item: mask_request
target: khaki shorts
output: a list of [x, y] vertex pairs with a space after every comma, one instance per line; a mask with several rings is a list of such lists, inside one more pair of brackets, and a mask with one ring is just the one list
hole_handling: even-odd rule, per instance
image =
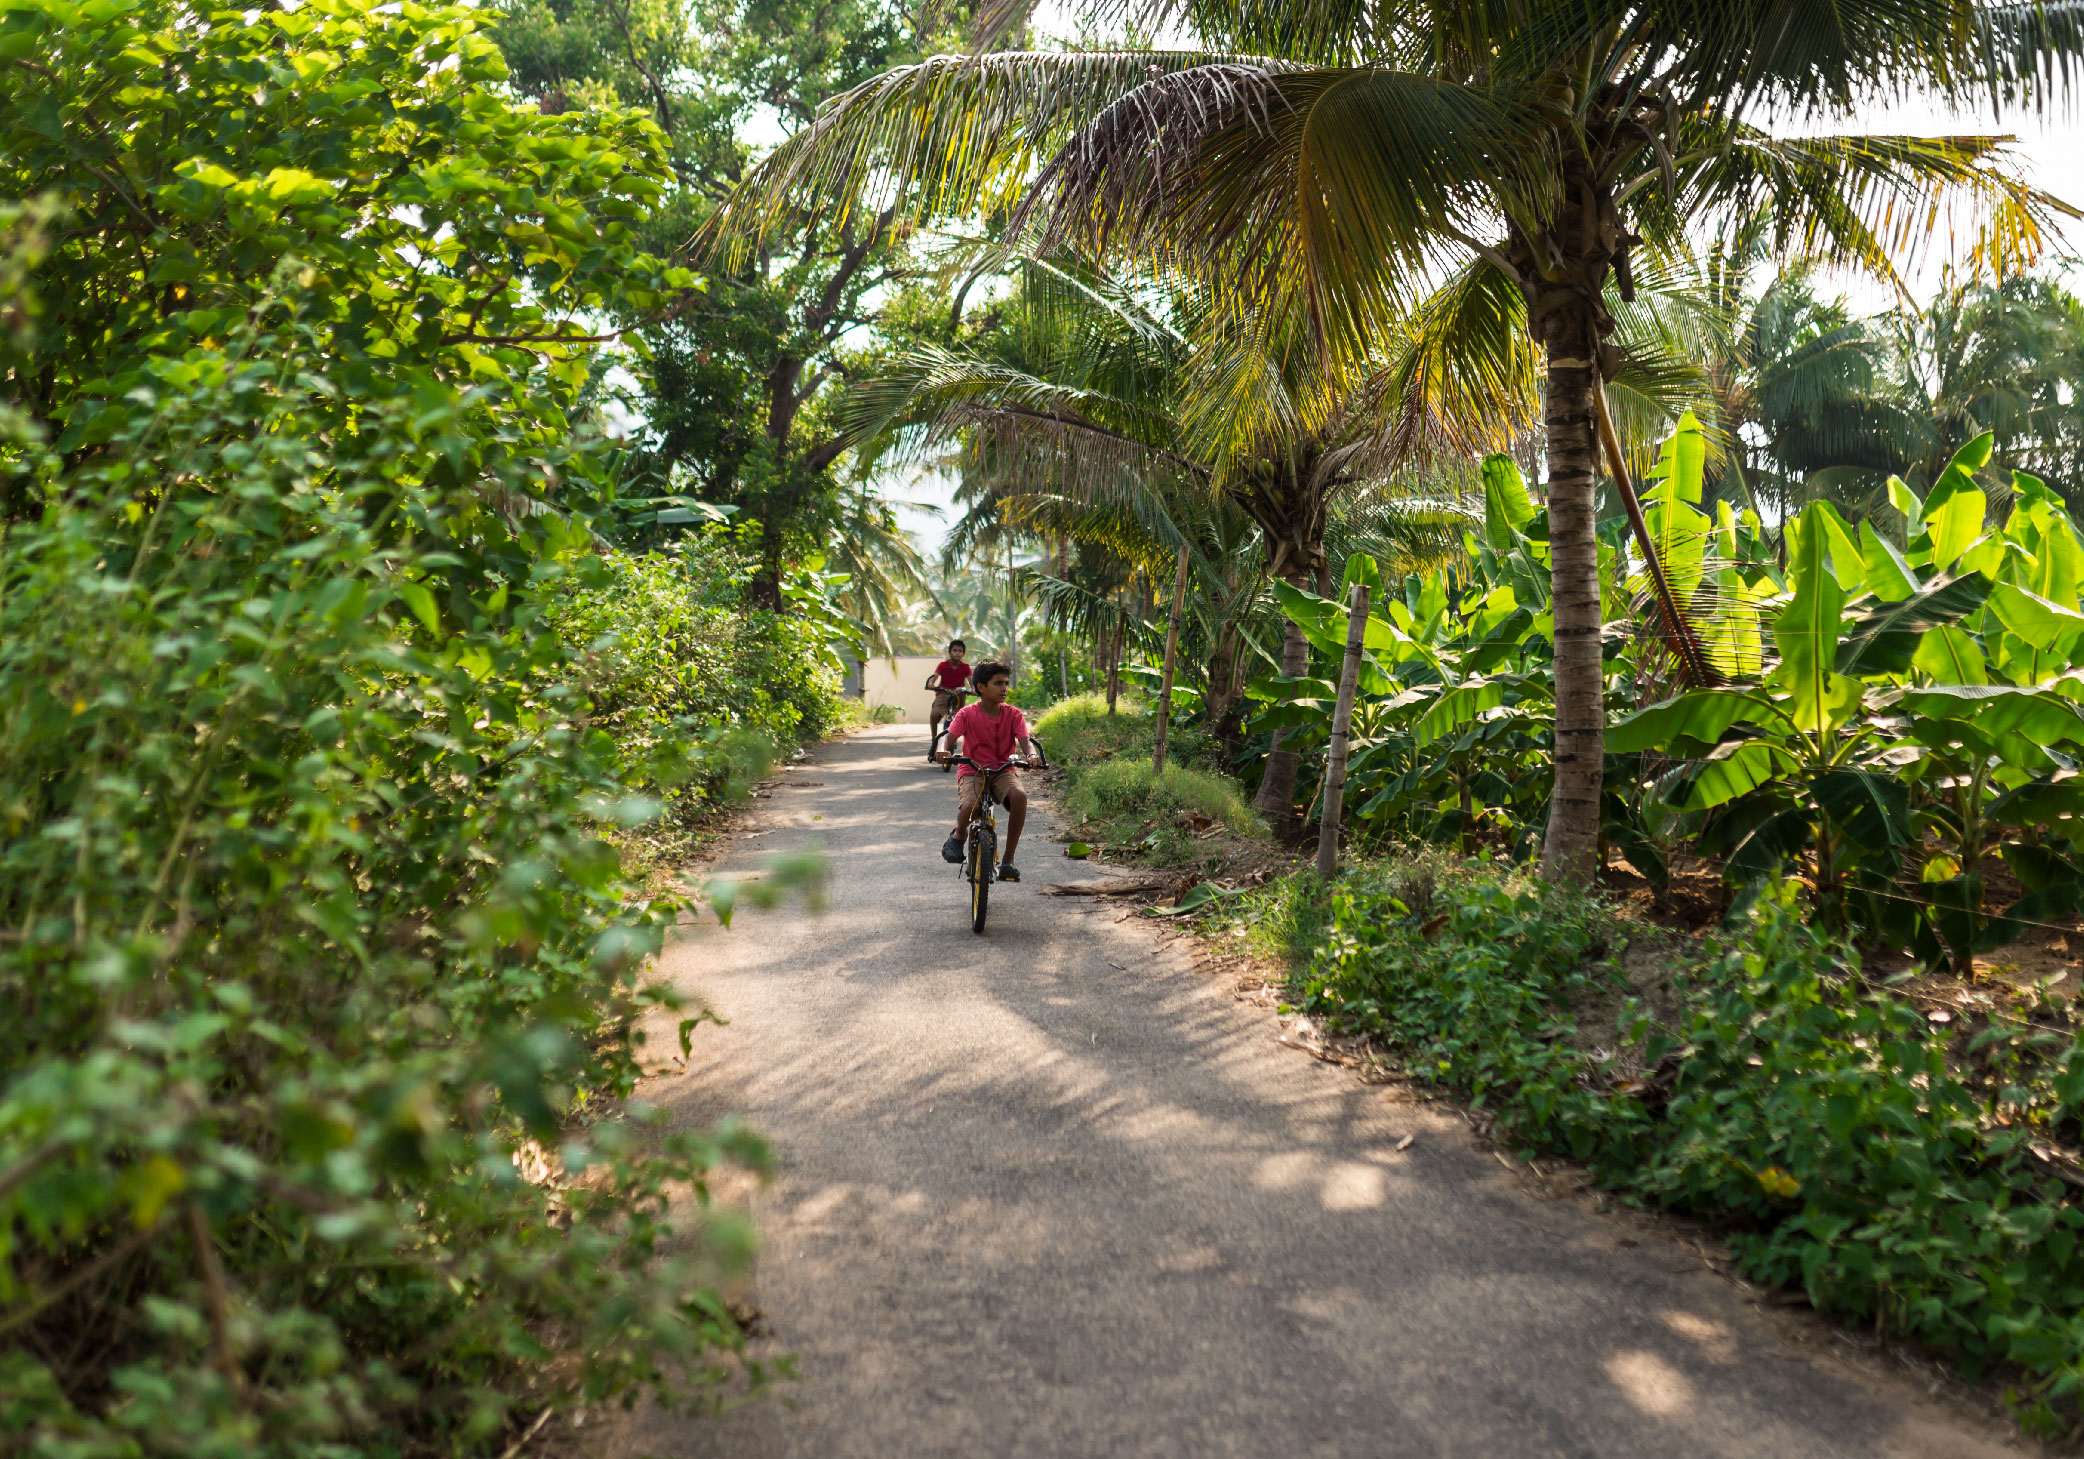
[[[985, 776], [982, 772], [962, 776], [958, 782], [959, 805], [964, 814], [974, 814], [981, 801]], [[1013, 792], [1021, 789], [1016, 769], [1008, 768], [991, 774], [992, 789], [1001, 803]]]
[[932, 717], [936, 720], [945, 723], [956, 711], [962, 702], [954, 691], [941, 690], [937, 692], [933, 702]]

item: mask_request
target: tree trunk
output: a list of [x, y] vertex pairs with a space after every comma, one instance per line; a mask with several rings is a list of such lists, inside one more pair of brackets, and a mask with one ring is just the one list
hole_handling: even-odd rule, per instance
[[1169, 616], [1154, 737], [1153, 767], [1155, 776], [1161, 777], [1165, 766], [1168, 728], [1175, 672], [1180, 621], [1187, 585], [1190, 561], [1188, 545], [1182, 544], [1179, 549], [1176, 582]]
[[[1299, 767], [1299, 754], [1281, 746], [1287, 732], [1275, 730], [1255, 805], [1278, 834], [1291, 835], [1298, 822], [1293, 803]], [[1304, 674], [1309, 667], [1309, 644], [1300, 627], [1291, 620], [1285, 626], [1281, 662], [1283, 675], [1292, 679]], [[1293, 585], [1306, 588], [1310, 580], [1305, 578]]]
[[1235, 754], [1240, 728], [1242, 695], [1239, 690], [1237, 669], [1243, 646], [1234, 621], [1226, 619], [1220, 630], [1207, 667], [1204, 702], [1205, 718], [1210, 731], [1223, 745], [1227, 753]]
[[1593, 878], [1600, 824], [1604, 719], [1595, 486], [1595, 390], [1597, 349], [1591, 322], [1583, 310], [1565, 306], [1551, 314], [1547, 332], [1548, 378], [1545, 414], [1555, 650], [1555, 720], [1554, 781], [1542, 863], [1544, 876], [1556, 881], [1585, 885]]
[[1349, 606], [1347, 633], [1332, 724], [1321, 803], [1317, 868], [1318, 877], [1328, 880], [1336, 873], [1351, 718], [1356, 694], [1357, 676], [1369, 613], [1369, 590], [1365, 583], [1354, 584]]
[[1122, 653], [1126, 636], [1127, 622], [1125, 613], [1115, 624], [1109, 637], [1107, 653], [1106, 682], [1107, 709], [1110, 716], [1116, 713], [1120, 682], [1120, 669]]

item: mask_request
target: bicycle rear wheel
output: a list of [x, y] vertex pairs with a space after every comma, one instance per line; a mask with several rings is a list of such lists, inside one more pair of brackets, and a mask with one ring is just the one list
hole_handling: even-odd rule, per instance
[[973, 837], [970, 862], [971, 910], [973, 932], [981, 936], [985, 930], [988, 907], [989, 888], [995, 868], [995, 837], [987, 833]]

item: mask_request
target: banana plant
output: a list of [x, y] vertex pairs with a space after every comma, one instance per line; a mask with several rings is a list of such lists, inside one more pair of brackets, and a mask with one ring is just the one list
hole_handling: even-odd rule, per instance
[[[1767, 603], [1776, 653], [1751, 682], [1683, 693], [1617, 721], [1608, 731], [1609, 752], [1656, 751], [1682, 762], [1655, 789], [1667, 805], [1707, 814], [1702, 847], [1722, 854], [1728, 879], [1749, 882], [1793, 861], [1809, 869], [1822, 911], [1937, 957], [1945, 949], [1958, 959], [2016, 932], [2019, 921], [2073, 908], [2084, 882], [2063, 823], [2075, 813], [2071, 753], [2084, 744], [2084, 690], [2071, 665], [2084, 636], [2084, 547], [2059, 500], [2031, 478], [2015, 478], [2015, 508], [2002, 532], [1984, 530], [1987, 502], [1974, 477], [1990, 456], [1987, 436], [1964, 447], [1924, 500], [1891, 481], [1890, 498], [1914, 529], [1902, 550], [1864, 523], [1856, 534], [1826, 502], [1813, 502], [1789, 528], [1786, 593]], [[1996, 917], [1984, 908], [1983, 859], [1995, 849], [2030, 891]]]
[[[1339, 599], [1322, 598], [1284, 583], [1276, 586], [1280, 606], [1310, 642], [1316, 664], [1329, 676], [1343, 652], [1351, 587], [1367, 581], [1373, 609], [1365, 629], [1348, 774], [1354, 816], [1378, 832], [1457, 842], [1470, 851], [1481, 828], [1525, 851], [1547, 807], [1547, 725], [1553, 716], [1545, 520], [1509, 457], [1493, 456], [1482, 465], [1486, 507], [1482, 537], [1468, 533], [1466, 561], [1442, 572], [1410, 576], [1388, 593], [1373, 559], [1357, 554], [1349, 560]], [[1260, 681], [1250, 692], [1270, 705], [1253, 721], [1255, 730], [1288, 728], [1289, 742], [1308, 755], [1327, 738], [1336, 685], [1315, 675], [1301, 679]]]

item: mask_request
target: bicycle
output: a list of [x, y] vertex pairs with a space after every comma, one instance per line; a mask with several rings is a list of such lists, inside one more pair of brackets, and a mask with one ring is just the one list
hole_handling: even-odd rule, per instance
[[[951, 693], [954, 698], [954, 707], [946, 719], [930, 716], [929, 748], [926, 758], [930, 764], [938, 761], [942, 741], [945, 737], [944, 728], [962, 708], [974, 691], [965, 687], [947, 691], [936, 691]], [[952, 765], [943, 763], [941, 767], [944, 773], [951, 773]]]
[[1035, 755], [1026, 761], [1016, 759], [988, 768], [965, 755], [949, 755], [948, 766], [967, 765], [984, 778], [977, 811], [972, 818], [962, 863], [963, 873], [971, 888], [970, 899], [973, 932], [982, 936], [986, 924], [990, 886], [997, 878], [997, 842], [996, 823], [992, 811], [999, 804], [993, 784], [993, 776], [1007, 769], [1030, 768], [1047, 769], [1047, 762], [1039, 744], [1030, 737], [1029, 744]]

